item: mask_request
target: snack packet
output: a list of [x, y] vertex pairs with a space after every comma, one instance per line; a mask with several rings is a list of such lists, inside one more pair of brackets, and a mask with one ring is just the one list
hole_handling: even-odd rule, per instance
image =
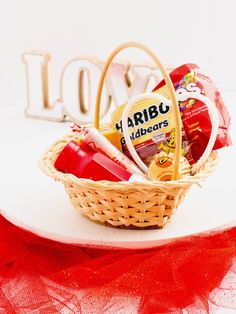
[[[133, 146], [144, 163], [148, 166], [154, 155], [155, 155], [162, 151], [166, 153], [174, 153], [176, 144], [175, 137], [175, 123], [173, 110], [170, 104], [166, 104], [156, 100], [147, 98], [136, 103], [130, 110], [128, 118], [128, 127], [130, 130], [130, 135]], [[123, 134], [122, 119], [123, 110], [125, 105], [121, 105], [111, 114], [111, 125], [116, 131], [120, 133], [122, 149], [125, 154], [131, 158], [130, 154], [127, 148]], [[183, 133], [183, 142], [182, 155], [184, 155], [187, 148], [187, 140], [185, 139]]]
[[[219, 116], [219, 125], [218, 134], [213, 149], [215, 150], [232, 144], [228, 131], [230, 122], [230, 117], [226, 107], [225, 106], [218, 90], [210, 78], [203, 74], [198, 66], [194, 64], [184, 64], [171, 72], [170, 76], [177, 94], [184, 91], [200, 93], [209, 98], [216, 106]], [[183, 126], [185, 142], [187, 141], [188, 150], [186, 150], [185, 155], [191, 164], [195, 163], [202, 155], [207, 145], [211, 131], [211, 123], [208, 112], [207, 106], [202, 102], [196, 99], [188, 99], [179, 103], [179, 105]], [[154, 88], [153, 92], [157, 92], [168, 98], [170, 97], [164, 79]]]
[[[175, 127], [172, 107], [152, 99], [146, 99], [139, 102], [132, 107], [129, 114], [128, 123], [130, 130], [130, 136], [135, 149], [146, 165], [148, 166], [154, 155], [163, 151], [168, 154], [175, 152]], [[219, 113], [220, 123], [218, 134], [214, 147], [216, 149], [232, 144], [228, 133], [228, 129], [230, 120], [228, 112], [224, 105], [219, 92], [209, 78], [202, 74], [197, 65], [191, 64], [187, 64], [177, 68], [169, 74], [176, 90], [178, 94], [185, 90], [192, 92], [201, 93], [215, 103]], [[207, 106], [199, 100], [192, 99], [188, 99], [180, 103], [180, 107], [182, 122], [182, 156], [185, 156], [191, 164], [195, 163], [202, 155], [207, 145], [211, 131], [211, 123], [208, 112]], [[122, 149], [124, 153], [130, 157], [123, 135], [122, 120], [121, 122], [124, 105], [122, 105], [113, 112], [111, 118], [111, 126], [120, 133]], [[153, 90], [169, 99], [169, 91], [163, 79]]]

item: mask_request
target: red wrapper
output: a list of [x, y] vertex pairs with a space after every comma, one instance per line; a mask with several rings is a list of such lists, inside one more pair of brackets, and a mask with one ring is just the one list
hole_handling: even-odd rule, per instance
[[8, 222], [0, 214], [0, 314], [20, 314], [24, 313], [47, 314], [58, 313], [105, 314], [118, 313], [147, 314], [161, 313], [178, 314], [182, 313], [195, 314], [214, 314], [219, 307], [218, 313], [228, 313], [227, 309], [231, 309], [230, 313], [236, 310], [236, 227], [213, 234], [203, 234], [196, 236], [189, 236], [177, 241], [155, 248], [143, 250], [119, 250], [112, 248], [101, 249], [60, 243], [41, 238], [17, 227]]
[[[204, 74], [203, 74], [198, 66], [194, 64], [186, 64], [177, 68], [170, 73], [170, 76], [176, 91], [183, 89], [192, 92], [201, 93], [210, 99], [216, 106], [219, 116], [219, 126], [217, 138], [213, 149], [216, 150], [232, 144], [228, 131], [230, 122], [230, 117], [218, 90], [212, 80]], [[188, 142], [189, 148], [187, 151], [186, 157], [191, 164], [196, 162], [200, 158], [204, 151], [210, 138], [211, 128], [211, 123], [207, 107], [204, 103], [196, 99], [187, 99], [187, 100], [179, 103], [182, 121], [183, 123], [184, 138], [186, 137]], [[165, 85], [164, 79], [152, 91], [156, 91]]]

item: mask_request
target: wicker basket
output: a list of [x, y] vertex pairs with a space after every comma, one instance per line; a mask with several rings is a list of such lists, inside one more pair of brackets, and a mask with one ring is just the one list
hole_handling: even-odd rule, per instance
[[70, 140], [74, 139], [79, 136], [75, 134], [70, 134], [58, 141], [46, 151], [40, 161], [40, 167], [46, 174], [63, 183], [68, 194], [71, 202], [79, 212], [96, 222], [115, 227], [143, 229], [146, 228], [162, 228], [167, 222], [181, 202], [190, 188], [194, 184], [198, 184], [209, 176], [214, 170], [217, 163], [216, 153], [212, 153], [208, 159], [196, 174], [178, 180], [181, 143], [181, 120], [173, 86], [169, 76], [164, 67], [155, 55], [146, 47], [138, 43], [127, 43], [118, 47], [110, 56], [102, 72], [99, 84], [96, 104], [95, 125], [99, 130], [99, 117], [101, 96], [105, 78], [108, 69], [114, 57], [123, 49], [129, 47], [135, 47], [144, 50], [154, 61], [158, 66], [162, 73], [170, 92], [173, 108], [175, 113], [176, 125], [176, 138], [177, 136], [175, 159], [174, 163], [175, 167], [174, 180], [166, 182], [159, 181], [143, 183], [97, 181], [97, 182], [87, 179], [81, 179], [74, 176], [75, 175], [61, 173], [55, 169], [54, 162], [61, 151]]

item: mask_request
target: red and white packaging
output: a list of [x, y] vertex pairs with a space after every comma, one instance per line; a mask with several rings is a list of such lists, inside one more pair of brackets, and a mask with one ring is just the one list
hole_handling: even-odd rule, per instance
[[[216, 150], [232, 144], [229, 134], [230, 117], [227, 109], [222, 99], [219, 91], [211, 79], [204, 74], [202, 72], [198, 66], [194, 64], [185, 64], [171, 71], [170, 76], [176, 92], [180, 93], [183, 91], [200, 93], [210, 99], [215, 105], [218, 112], [219, 120], [219, 126], [217, 135], [213, 150]], [[189, 147], [188, 153], [186, 157], [191, 164], [197, 162], [202, 155], [208, 143], [212, 128], [207, 106], [199, 100], [195, 99], [188, 99], [180, 103], [181, 116], [183, 124], [183, 128]], [[161, 93], [161, 89], [165, 84], [163, 79], [152, 91]]]

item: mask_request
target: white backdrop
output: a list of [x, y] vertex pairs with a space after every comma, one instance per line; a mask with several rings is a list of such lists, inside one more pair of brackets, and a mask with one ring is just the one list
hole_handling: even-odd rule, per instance
[[160, 55], [165, 63], [179, 65], [185, 62], [195, 62], [204, 68], [215, 80], [220, 89], [227, 92], [235, 91], [236, 53], [235, 37], [236, 25], [235, 13], [236, 7], [234, 0], [202, 0], [194, 1], [184, 0], [180, 1], [162, 0], [101, 0], [97, 1], [87, 0], [0, 0], [1, 6], [0, 17], [1, 59], [0, 90], [1, 94], [0, 105], [23, 105], [25, 101], [24, 67], [20, 59], [21, 53], [29, 49], [37, 49], [52, 52], [52, 61], [50, 65], [50, 82], [51, 98], [55, 99], [58, 93], [58, 77], [63, 65], [70, 59], [78, 55], [88, 54], [98, 56], [103, 60], [115, 46], [127, 40], [136, 40], [145, 43]]

